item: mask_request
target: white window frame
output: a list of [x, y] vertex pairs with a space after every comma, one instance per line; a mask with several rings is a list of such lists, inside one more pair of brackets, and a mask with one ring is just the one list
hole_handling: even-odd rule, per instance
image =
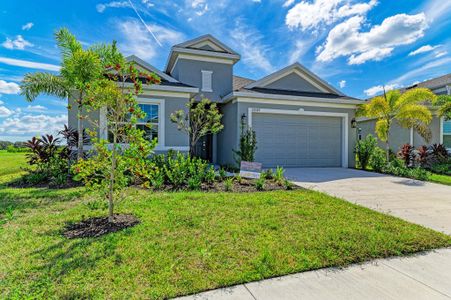
[[[165, 124], [164, 120], [165, 112], [165, 100], [163, 99], [156, 99], [138, 98], [137, 100], [138, 104], [149, 105], [157, 105], [158, 107], [158, 132], [157, 136], [158, 142], [156, 147], [155, 150], [164, 150], [165, 148], [165, 128], [164, 124]], [[140, 124], [145, 124], [143, 123], [139, 123], [138, 121], [137, 125]]]
[[152, 129], [152, 126], [157, 126], [157, 143], [160, 139], [159, 129], [160, 127], [160, 112], [159, 114], [160, 109], [161, 109], [159, 104], [153, 103], [138, 103], [138, 105], [150, 105], [157, 106], [157, 114], [158, 122], [141, 122], [138, 120], [136, 124], [136, 126], [141, 125], [147, 126], [151, 124], [150, 129]]
[[213, 82], [212, 81], [212, 77], [213, 71], [205, 70], [201, 70], [202, 78], [201, 77], [202, 83], [201, 82], [202, 88], [200, 89], [204, 92], [212, 92], [212, 86]]
[[257, 113], [274, 114], [309, 116], [335, 117], [342, 118], [342, 157], [341, 162], [342, 168], [349, 168], [348, 155], [348, 146], [349, 140], [348, 136], [349, 130], [349, 117], [348, 113], [323, 112], [315, 111], [306, 111], [302, 108], [298, 110], [271, 109], [262, 108], [248, 107], [248, 126], [252, 128], [253, 118], [253, 114]]

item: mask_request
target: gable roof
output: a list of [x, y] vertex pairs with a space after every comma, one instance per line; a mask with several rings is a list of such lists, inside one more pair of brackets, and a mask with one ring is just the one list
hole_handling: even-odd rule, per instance
[[[173, 46], [177, 48], [185, 48], [196, 49], [200, 50], [216, 52], [225, 53], [236, 55], [238, 55], [238, 53], [226, 45], [210, 34], [204, 35], [187, 41]], [[202, 48], [207, 45], [209, 47]], [[209, 48], [208, 50], [205, 48]]]
[[251, 83], [245, 86], [246, 89], [263, 88], [272, 83], [278, 80], [294, 73], [314, 86], [324, 93], [334, 94], [340, 96], [346, 96], [328, 83], [317, 76], [302, 65], [297, 62], [292, 64], [261, 79], [257, 81]]
[[166, 73], [171, 74], [173, 68], [179, 55], [184, 58], [205, 59], [209, 60], [214, 59], [224, 62], [232, 63], [234, 64], [241, 59], [240, 55], [232, 49], [227, 46], [211, 35], [207, 34], [199, 37], [173, 46], [167, 60], [165, 71]]
[[162, 80], [163, 81], [165, 81], [173, 83], [179, 83], [176, 79], [161, 71], [155, 67], [136, 56], [135, 55], [131, 55], [127, 57], [126, 56], [126, 60], [130, 62], [132, 61], [139, 65], [145, 69], [158, 75]]

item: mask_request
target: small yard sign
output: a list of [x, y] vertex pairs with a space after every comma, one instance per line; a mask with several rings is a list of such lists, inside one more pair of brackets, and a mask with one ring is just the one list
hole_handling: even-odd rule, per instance
[[262, 165], [261, 163], [253, 162], [249, 162], [243, 161], [241, 162], [240, 171], [240, 176], [246, 178], [254, 178], [256, 179], [260, 177], [260, 174], [262, 170]]

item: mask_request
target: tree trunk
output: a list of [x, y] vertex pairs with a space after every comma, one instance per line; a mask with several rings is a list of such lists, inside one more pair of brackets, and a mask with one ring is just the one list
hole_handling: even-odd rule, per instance
[[77, 153], [77, 160], [79, 161], [84, 158], [83, 157], [83, 124], [82, 120], [83, 106], [83, 93], [84, 92], [80, 91], [80, 97], [78, 107], [78, 122], [77, 126], [78, 134]]
[[109, 222], [113, 222], [114, 221], [113, 217], [114, 203], [114, 184], [115, 178], [116, 158], [116, 135], [114, 135], [113, 140], [112, 158], [111, 165], [110, 181], [109, 188], [108, 200], [109, 210], [108, 220]]
[[390, 160], [390, 143], [389, 145], [390, 134], [391, 122], [388, 122], [387, 136], [386, 145], [386, 156], [387, 164]]

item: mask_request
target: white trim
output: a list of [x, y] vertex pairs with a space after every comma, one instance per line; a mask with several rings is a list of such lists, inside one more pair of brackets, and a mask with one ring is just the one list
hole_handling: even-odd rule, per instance
[[222, 49], [222, 50], [231, 54], [238, 54], [234, 50], [229, 47], [210, 34], [206, 34], [190, 40], [184, 42], [176, 45], [174, 47], [184, 48], [187, 47], [193, 47], [204, 42], [208, 42], [208, 41], [214, 44], [218, 47]]
[[202, 86], [201, 91], [206, 92], [212, 92], [212, 83], [213, 79], [212, 77], [213, 71], [207, 70], [201, 70], [201, 74], [202, 79], [201, 86]]
[[342, 168], [348, 168], [348, 158], [349, 146], [348, 148], [349, 139], [348, 135], [349, 127], [348, 120], [349, 122], [349, 117], [347, 113], [324, 112], [310, 111], [305, 111], [304, 109], [294, 110], [274, 109], [256, 108], [248, 107], [248, 126], [252, 128], [253, 117], [252, 117], [254, 113], [278, 114], [291, 115], [309, 116], [332, 117], [337, 117], [342, 118]]
[[[179, 92], [198, 93], [199, 89], [195, 87], [188, 87], [176, 86], [158, 85], [154, 84], [150, 85], [147, 85], [143, 84], [142, 89], [143, 87], [143, 91], [150, 90], [166, 91], [177, 92]], [[128, 88], [133, 88], [134, 90], [134, 85], [131, 83], [125, 83], [124, 85]]]
[[334, 103], [341, 104], [353, 104], [354, 108], [358, 105], [364, 104], [364, 102], [360, 100], [353, 99], [345, 97], [336, 99], [332, 98], [311, 97], [303, 96], [297, 96], [278, 94], [267, 94], [255, 92], [232, 92], [223, 98], [223, 102], [226, 103], [235, 99], [236, 98], [242, 98], [240, 99], [249, 98], [260, 99], [283, 100], [305, 101], [320, 102]]
[[172, 74], [177, 63], [179, 59], [184, 59], [189, 60], [200, 61], [216, 63], [232, 65], [236, 62], [235, 61], [230, 59], [211, 57], [197, 55], [185, 54], [178, 54], [173, 65], [172, 65], [171, 69], [169, 73]]
[[414, 131], [412, 126], [410, 129], [410, 145], [414, 146]]
[[191, 98], [192, 93], [184, 93], [174, 92], [158, 91], [153, 90], [149, 91], [143, 91], [143, 92], [140, 96], [159, 97], [168, 97], [183, 98], [187, 98], [187, 99]]
[[171, 52], [168, 58], [165, 69], [169, 74], [172, 74], [175, 67], [179, 58], [191, 59], [192, 60], [201, 61], [214, 62], [233, 65], [241, 59], [240, 55], [236, 54], [232, 54], [219, 52], [215, 52], [206, 50], [193, 49], [174, 47], [176, 46], [172, 47]]
[[138, 104], [151, 104], [158, 105], [158, 143], [155, 149], [156, 150], [160, 150], [160, 148], [164, 148], [166, 147], [165, 142], [165, 100], [163, 99], [154, 99], [144, 98], [138, 97], [137, 100]]
[[322, 98], [317, 98], [311, 99], [307, 97], [296, 97], [300, 100], [281, 100], [269, 99], [255, 98], [257, 99], [251, 98], [237, 98], [232, 101], [232, 103], [255, 103], [260, 104], [264, 103], [266, 104], [289, 105], [293, 105], [317, 107], [330, 108], [356, 109], [356, 104], [342, 103], [338, 102], [324, 102]]

